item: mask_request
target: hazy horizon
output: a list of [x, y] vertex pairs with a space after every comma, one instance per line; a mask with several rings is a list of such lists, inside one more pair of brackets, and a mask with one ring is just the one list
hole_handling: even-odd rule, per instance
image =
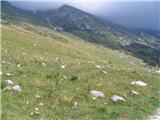
[[44, 11], [52, 9], [56, 9], [63, 5], [63, 4], [67, 4], [97, 16], [108, 20], [112, 22], [123, 26], [132, 28], [136, 29], [140, 29], [148, 31], [159, 31], [160, 33], [160, 22], [159, 24], [160, 16], [160, 3], [158, 0], [156, 1], [145, 1], [143, 0], [139, 2], [135, 1], [133, 3], [133, 0], [130, 2], [126, 0], [120, 2], [120, 0], [117, 1], [115, 0], [103, 2], [106, 0], [101, 0], [99, 3], [98, 0], [95, 0], [91, 2], [85, 2], [84, 0], [81, 2], [76, 2], [78, 1], [72, 2], [72, 0], [68, 0], [59, 2], [52, 0], [54, 1], [49, 0], [51, 1], [9, 1], [11, 4], [17, 7], [27, 10], [35, 11], [40, 10]]

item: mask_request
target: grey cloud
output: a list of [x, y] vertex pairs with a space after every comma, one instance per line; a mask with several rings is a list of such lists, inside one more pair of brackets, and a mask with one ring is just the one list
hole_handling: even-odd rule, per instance
[[160, 26], [159, 22], [160, 18], [160, 2], [156, 1], [144, 2], [48, 2], [40, 1], [42, 2], [25, 2], [27, 1], [20, 2], [16, 2], [12, 1], [11, 4], [18, 7], [29, 10], [39, 10], [56, 9], [62, 5], [64, 4], [68, 4], [85, 11], [95, 15], [109, 20], [117, 24], [122, 25], [124, 26], [138, 29], [153, 30], [157, 31], [158, 29], [160, 32]]

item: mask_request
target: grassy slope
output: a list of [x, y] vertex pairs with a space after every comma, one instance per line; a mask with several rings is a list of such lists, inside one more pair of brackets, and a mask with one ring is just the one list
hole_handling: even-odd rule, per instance
[[[68, 120], [66, 119], [75, 120], [111, 120], [109, 119], [115, 120], [126, 119], [130, 120], [141, 119], [151, 112], [158, 104], [159, 100], [158, 95], [158, 89], [160, 77], [158, 74], [151, 73], [144, 69], [142, 61], [136, 58], [124, 54], [117, 51], [113, 51], [104, 47], [85, 42], [82, 40], [66, 33], [61, 34], [47, 29], [41, 28], [41, 33], [46, 33], [45, 36], [35, 33], [13, 26], [6, 26], [2, 25], [2, 58], [6, 63], [1, 65], [3, 73], [2, 80], [9, 79], [14, 80], [15, 84], [21, 85], [22, 90], [21, 94], [9, 91], [2, 91], [2, 120], [28, 120], [44, 118], [44, 120]], [[90, 98], [89, 93], [90, 90], [99, 90], [105, 93], [105, 98], [94, 101]], [[115, 94], [122, 96], [128, 101], [124, 103], [113, 103], [110, 99], [110, 97]], [[147, 83], [149, 85], [143, 88], [130, 85], [132, 80], [141, 80]], [[128, 94], [128, 89], [133, 89], [141, 93], [137, 96]], [[30, 113], [34, 110], [35, 106], [39, 108], [40, 114], [31, 116]], [[80, 79], [73, 81], [69, 80], [73, 75], [77, 75]], [[104, 69], [96, 69], [93, 63], [102, 65]], [[78, 100], [78, 108], [73, 110], [73, 102]], [[9, 78], [3, 74], [9, 72], [15, 75]], [[60, 66], [64, 64], [67, 65], [66, 69], [61, 69]], [[44, 106], [38, 106], [39, 102], [44, 102]], [[22, 66], [20, 69], [15, 66], [20, 63]], [[101, 70], [106, 70], [107, 74], [102, 73]], [[35, 95], [40, 95], [42, 98], [36, 98]], [[41, 65], [43, 62], [46, 63], [46, 67]], [[2, 88], [5, 86], [2, 81]], [[80, 63], [78, 63], [76, 59], [79, 59]], [[67, 75], [67, 80], [63, 77]], [[29, 104], [24, 103], [28, 100]], [[56, 59], [58, 57], [58, 62]]]

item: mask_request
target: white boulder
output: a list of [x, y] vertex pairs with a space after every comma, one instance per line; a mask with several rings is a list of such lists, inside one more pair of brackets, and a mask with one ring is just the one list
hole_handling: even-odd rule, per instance
[[20, 68], [21, 66], [21, 64], [18, 64], [17, 67]]
[[7, 90], [11, 91], [20, 92], [22, 91], [19, 85], [14, 85], [16, 86], [8, 86], [3, 89], [4, 91]]
[[66, 79], [67, 79], [67, 76], [63, 75], [63, 78]]
[[97, 69], [101, 69], [101, 65], [97, 65], [95, 66]]
[[38, 109], [36, 106], [35, 111], [39, 111], [39, 107]]
[[138, 95], [139, 93], [133, 90], [129, 90], [130, 95], [131, 94]]
[[36, 98], [40, 98], [42, 96], [39, 95], [35, 95]]
[[30, 113], [31, 116], [35, 115], [39, 115], [41, 113], [39, 111], [35, 111]]
[[3, 73], [1, 72], [3, 71], [0, 71], [0, 75], [1, 77]]
[[147, 85], [147, 84], [141, 81], [134, 81], [130, 83], [133, 85], [135, 85], [143, 87]]
[[38, 44], [34, 44], [35, 48], [37, 45]]
[[45, 58], [41, 57], [39, 58], [42, 60]]
[[41, 106], [45, 105], [41, 102], [37, 105]]
[[42, 66], [45, 67], [47, 65], [44, 63], [42, 63]]
[[4, 64], [7, 62], [3, 60], [2, 61], [1, 63]]
[[107, 74], [107, 71], [102, 71], [102, 73]]
[[160, 74], [160, 70], [156, 70], [155, 72]]
[[66, 65], [62, 65], [61, 68], [64, 69], [66, 68]]
[[91, 91], [90, 92], [90, 93], [92, 97], [93, 100], [97, 99], [98, 97], [102, 98], [100, 97], [105, 97], [103, 93], [99, 91], [93, 90]]
[[57, 57], [55, 58], [58, 63], [59, 59], [59, 58]]
[[8, 52], [7, 48], [4, 52], [7, 53], [8, 53]]
[[10, 86], [8, 86], [3, 89], [4, 91], [7, 90], [12, 90], [12, 87]]
[[39, 115], [41, 113], [38, 111], [34, 111], [35, 116], [36, 115]]
[[15, 83], [11, 80], [5, 80], [3, 81], [7, 84], [13, 85]]
[[19, 85], [16, 85], [12, 87], [12, 90], [16, 92], [21, 92], [22, 91]]
[[10, 77], [14, 75], [10, 73], [6, 73], [6, 76]]
[[26, 101], [26, 104], [29, 104], [29, 101]]
[[124, 98], [116, 95], [114, 95], [110, 98], [115, 102], [120, 101], [126, 101]]
[[73, 108], [75, 108], [75, 110], [78, 106], [78, 102], [76, 100], [73, 104]]

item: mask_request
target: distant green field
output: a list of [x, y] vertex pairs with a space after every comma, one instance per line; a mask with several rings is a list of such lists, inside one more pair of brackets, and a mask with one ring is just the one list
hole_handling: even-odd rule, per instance
[[[125, 54], [122, 52], [111, 50], [98, 45], [92, 44], [69, 34], [62, 32], [61, 33], [40, 27], [32, 27], [35, 28], [26, 30], [23, 28], [10, 25], [2, 25], [2, 55], [2, 73], [3, 71], [1, 87], [3, 90], [6, 85], [3, 81], [9, 79], [13, 80], [15, 84], [20, 86], [23, 91], [19, 93], [12, 91], [2, 91], [2, 120], [141, 120], [153, 111], [159, 104], [159, 88], [160, 75], [158, 74], [149, 72], [149, 70], [144, 68], [144, 64], [141, 60]], [[92, 100], [92, 98], [89, 94], [91, 90], [98, 90], [103, 92], [105, 96], [104, 98], [100, 98], [96, 100]], [[119, 102], [115, 103], [109, 98], [113, 95], [119, 95], [126, 99], [126, 102]], [[129, 84], [135, 80], [140, 80], [147, 83], [147, 86], [141, 87]], [[132, 89], [140, 93], [139, 95], [132, 95], [127, 92]], [[37, 107], [39, 114], [32, 114], [35, 110]], [[73, 104], [76, 100], [78, 104], [76, 109]], [[102, 66], [102, 69], [96, 69], [96, 65]], [[9, 77], [4, 74], [10, 73], [14, 76]], [[63, 65], [67, 66], [63, 70], [62, 65]], [[22, 67], [16, 67], [19, 63]], [[102, 73], [106, 70], [107, 74]], [[39, 103], [43, 103], [43, 105], [39, 105]]]

